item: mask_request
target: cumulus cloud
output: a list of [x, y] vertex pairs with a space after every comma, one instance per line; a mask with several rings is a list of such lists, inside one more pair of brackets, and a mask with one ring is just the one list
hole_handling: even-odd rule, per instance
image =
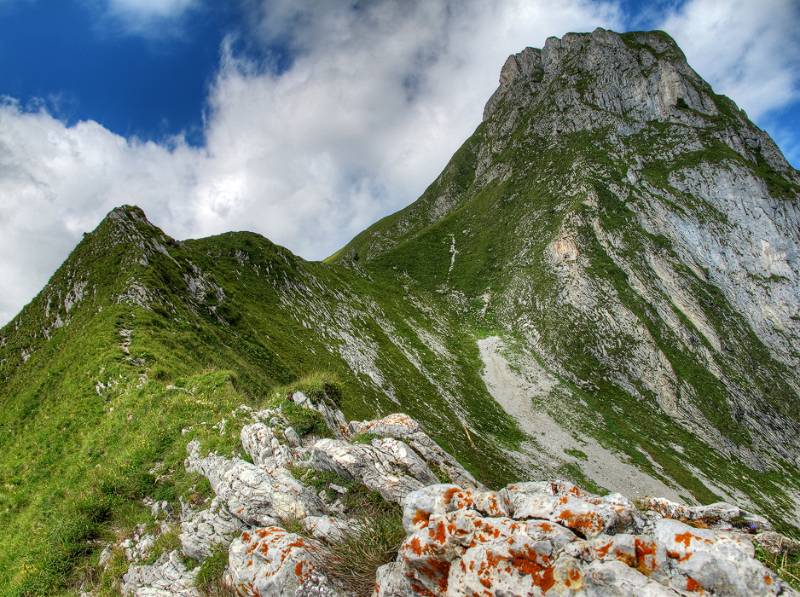
[[282, 72], [235, 54], [227, 42], [221, 53], [220, 71], [209, 91], [205, 148], [191, 148], [179, 138], [160, 144], [122, 138], [92, 121], [66, 126], [43, 110], [27, 112], [12, 102], [0, 106], [0, 275], [9, 289], [0, 298], [0, 321], [7, 321], [43, 284], [84, 232], [91, 229], [108, 210], [121, 203], [137, 203], [169, 233], [182, 239], [243, 228], [258, 232], [308, 258], [321, 258], [334, 251], [367, 224], [415, 199], [479, 122], [483, 104], [496, 86], [499, 69], [507, 55], [527, 45], [541, 45], [548, 35], [621, 24], [615, 4], [572, 1], [449, 2], [445, 0], [419, 2], [311, 3], [301, 10], [291, 0], [253, 4], [253, 32], [268, 44], [279, 38], [292, 52], [291, 66]]
[[[247, 42], [289, 48], [289, 67], [279, 71], [269, 59], [261, 62], [235, 52], [236, 40], [228, 39], [220, 50], [220, 69], [208, 92], [204, 147], [191, 147], [179, 136], [160, 143], [120, 137], [92, 120], [68, 126], [40, 107], [31, 112], [10, 100], [0, 105], [0, 277], [6, 284], [0, 299], [0, 323], [9, 320], [41, 287], [85, 231], [92, 229], [107, 211], [122, 203], [140, 204], [154, 222], [179, 239], [242, 229], [255, 231], [309, 259], [329, 255], [372, 221], [413, 201], [443, 168], [450, 156], [480, 121], [483, 104], [497, 85], [499, 70], [507, 55], [528, 45], [541, 46], [547, 36], [602, 27], [623, 28], [623, 18], [615, 2], [527, 0], [411, 1], [378, 0], [364, 4], [250, 0], [251, 28]], [[792, 64], [791, 1], [770, 0], [772, 12], [753, 9], [754, 3], [690, 0], [664, 16], [661, 26], [674, 35], [700, 73], [744, 106], [751, 115], [764, 114], [795, 96]], [[190, 0], [113, 0], [117, 9], [151, 6], [149, 15], [176, 16], [196, 5]]]
[[797, 34], [797, 24], [800, 20], [800, 4], [793, 0], [689, 0], [665, 15], [659, 27], [672, 34], [684, 51], [691, 65], [719, 91], [731, 97], [755, 120], [774, 110], [800, 98], [800, 38]]

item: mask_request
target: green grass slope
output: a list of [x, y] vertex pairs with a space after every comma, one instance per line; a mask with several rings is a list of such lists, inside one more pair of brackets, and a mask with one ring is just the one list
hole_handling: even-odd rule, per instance
[[197, 436], [209, 448], [232, 452], [238, 444], [235, 425], [222, 432], [214, 426], [241, 403], [256, 407], [269, 401], [274, 388], [312, 377], [335, 378], [342, 393], [343, 409], [350, 418], [365, 418], [402, 410], [424, 421], [428, 430], [480, 477], [497, 486], [518, 476], [503, 450], [515, 447], [521, 435], [513, 422], [491, 400], [478, 375], [477, 353], [470, 329], [462, 329], [447, 309], [436, 310], [438, 298], [399, 292], [393, 282], [363, 277], [341, 267], [307, 263], [255, 234], [236, 233], [178, 244], [151, 225], [137, 208], [119, 208], [87, 236], [38, 297], [0, 332], [0, 528], [0, 587], [9, 595], [73, 594], [83, 582], [103, 585], [94, 566], [101, 541], [125, 534], [149, 517], [140, 500], [147, 496], [177, 502], [177, 497], [201, 490], [200, 480], [183, 472], [186, 443]]

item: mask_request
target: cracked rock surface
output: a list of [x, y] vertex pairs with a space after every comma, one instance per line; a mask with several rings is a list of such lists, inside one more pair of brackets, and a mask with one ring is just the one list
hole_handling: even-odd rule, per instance
[[[341, 500], [351, 489], [331, 482], [329, 496], [303, 484], [309, 473], [294, 477], [291, 470], [331, 472], [380, 493], [387, 504], [400, 503], [405, 537], [394, 559], [376, 569], [374, 597], [500, 595], [675, 596], [704, 590], [705, 594], [739, 596], [793, 594], [783, 581], [756, 559], [753, 542], [790, 550], [792, 541], [772, 531], [764, 519], [727, 503], [691, 507], [661, 498], [646, 498], [634, 504], [621, 494], [594, 495], [567, 481], [534, 481], [511, 484], [497, 491], [486, 489], [426, 435], [418, 423], [400, 412], [374, 421], [346, 423], [340, 412], [326, 404], [337, 438], [294, 437], [280, 409], [250, 413], [255, 421], [242, 427], [241, 442], [253, 463], [212, 453], [202, 456], [198, 443], [190, 442], [185, 466], [206, 476], [216, 494], [206, 509], [194, 509], [185, 503], [179, 524], [181, 549], [159, 555], [151, 565], [140, 562], [153, 549], [154, 535], [142, 532], [123, 543], [133, 562], [123, 579], [123, 593], [139, 596], [200, 595], [194, 584], [198, 568], [187, 564], [187, 558], [201, 562], [219, 549], [227, 550], [227, 564], [222, 582], [238, 595], [342, 596], [351, 594], [331, 567], [327, 550], [371, 522], [347, 511]], [[449, 472], [452, 479], [467, 483], [440, 483], [431, 468]], [[300, 396], [305, 409], [314, 407], [308, 397]], [[170, 530], [169, 518], [161, 523], [163, 532]], [[154, 514], [170, 513], [162, 504]]]

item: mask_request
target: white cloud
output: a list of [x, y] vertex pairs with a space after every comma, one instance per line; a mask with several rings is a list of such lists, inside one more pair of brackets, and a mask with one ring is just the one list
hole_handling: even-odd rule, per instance
[[121, 32], [152, 39], [169, 38], [183, 34], [183, 17], [190, 11], [199, 7], [204, 0], [86, 0], [94, 10], [97, 21], [95, 25], [96, 33], [101, 35], [116, 34]]
[[[116, 204], [133, 203], [142, 206], [154, 222], [179, 239], [241, 229], [254, 230], [308, 258], [325, 257], [374, 220], [415, 200], [479, 122], [484, 103], [496, 86], [499, 69], [507, 55], [527, 45], [541, 46], [547, 36], [602, 27], [621, 28], [621, 16], [614, 3], [529, 1], [401, 2], [386, 0], [361, 4], [322, 2], [302, 4], [287, 0], [253, 3], [253, 29], [267, 43], [279, 39], [295, 55], [289, 69], [277, 75], [268, 64], [256, 64], [232, 53], [227, 45], [222, 49], [220, 71], [209, 91], [205, 148], [190, 148], [179, 138], [160, 145], [117, 136], [93, 121], [67, 126], [43, 110], [31, 113], [14, 104], [0, 105], [0, 274], [5, 290], [0, 297], [0, 323], [7, 320], [40, 289], [77, 240]], [[675, 36], [696, 69], [755, 116], [786, 103], [795, 95], [796, 37], [791, 30], [792, 1], [762, 3], [692, 0], [667, 16], [662, 26]], [[190, 1], [152, 2], [154, 14], [171, 7], [173, 16], [192, 7]], [[115, 0], [120, 7], [134, 0]]]
[[[291, 67], [280, 75], [223, 50], [220, 72], [209, 93], [205, 148], [190, 148], [180, 138], [167, 145], [122, 138], [91, 121], [67, 127], [44, 111], [28, 113], [11, 103], [0, 107], [0, 276], [7, 290], [0, 297], [0, 321], [6, 321], [40, 289], [77, 240], [115, 205], [138, 203], [157, 224], [180, 239], [239, 229], [254, 230], [308, 258], [320, 258], [334, 251], [373, 220], [414, 200], [435, 177], [458, 146], [479, 122], [484, 103], [496, 86], [499, 69], [507, 55], [527, 45], [542, 45], [546, 36], [621, 24], [615, 5], [572, 0], [554, 5], [551, 1], [473, 2], [371, 2], [354, 9], [350, 3], [317, 2], [300, 11], [292, 0], [264, 3], [256, 13], [255, 29], [267, 40], [279, 34], [297, 55]], [[186, 2], [164, 3], [177, 9]]]
[[197, 4], [197, 0], [108, 0], [110, 10], [117, 13], [122, 14], [134, 15], [142, 17], [157, 17], [162, 18], [175, 17], [180, 15], [190, 8]]
[[758, 119], [771, 110], [781, 107], [800, 97], [800, 38], [797, 34], [797, 25], [800, 20], [800, 5], [794, 0], [690, 0], [668, 14], [659, 27], [670, 33], [683, 49], [690, 64], [720, 92], [732, 97], [753, 119]]

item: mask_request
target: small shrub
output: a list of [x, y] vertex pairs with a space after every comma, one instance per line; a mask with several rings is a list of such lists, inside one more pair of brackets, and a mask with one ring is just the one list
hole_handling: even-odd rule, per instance
[[319, 436], [326, 437], [331, 436], [331, 432], [319, 412], [302, 406], [297, 405], [287, 399], [282, 405], [282, 412], [291, 426], [301, 437], [312, 433]]
[[144, 562], [146, 564], [153, 564], [163, 553], [168, 553], [179, 548], [180, 546], [180, 536], [178, 528], [174, 528], [158, 536], [155, 541], [150, 553]]
[[120, 591], [119, 585], [119, 581], [129, 568], [129, 564], [122, 549], [118, 547], [114, 547], [111, 553], [111, 557], [106, 566], [101, 572], [99, 580], [96, 585], [97, 589], [97, 594], [102, 597], [114, 595], [118, 595]]
[[578, 459], [585, 461], [589, 459], [586, 453], [578, 449], [569, 448], [564, 450], [565, 453]]
[[321, 471], [308, 467], [292, 465], [289, 469], [293, 476], [304, 484], [314, 488], [316, 493], [328, 489], [330, 484], [333, 483], [348, 488], [354, 483], [352, 480], [343, 477], [336, 473], [327, 471]]
[[287, 396], [294, 392], [298, 391], [302, 392], [311, 398], [316, 401], [325, 401], [334, 406], [341, 406], [342, 398], [342, 394], [341, 385], [338, 378], [335, 374], [327, 372], [312, 372], [302, 377], [296, 381], [284, 387], [278, 389], [280, 396]]
[[430, 468], [437, 478], [440, 483], [452, 483], [452, 480], [449, 474], [441, 467], [434, 463], [429, 463]]
[[304, 528], [300, 519], [296, 518], [284, 518], [279, 521], [281, 527], [288, 533], [292, 533], [300, 535], [306, 534]]

